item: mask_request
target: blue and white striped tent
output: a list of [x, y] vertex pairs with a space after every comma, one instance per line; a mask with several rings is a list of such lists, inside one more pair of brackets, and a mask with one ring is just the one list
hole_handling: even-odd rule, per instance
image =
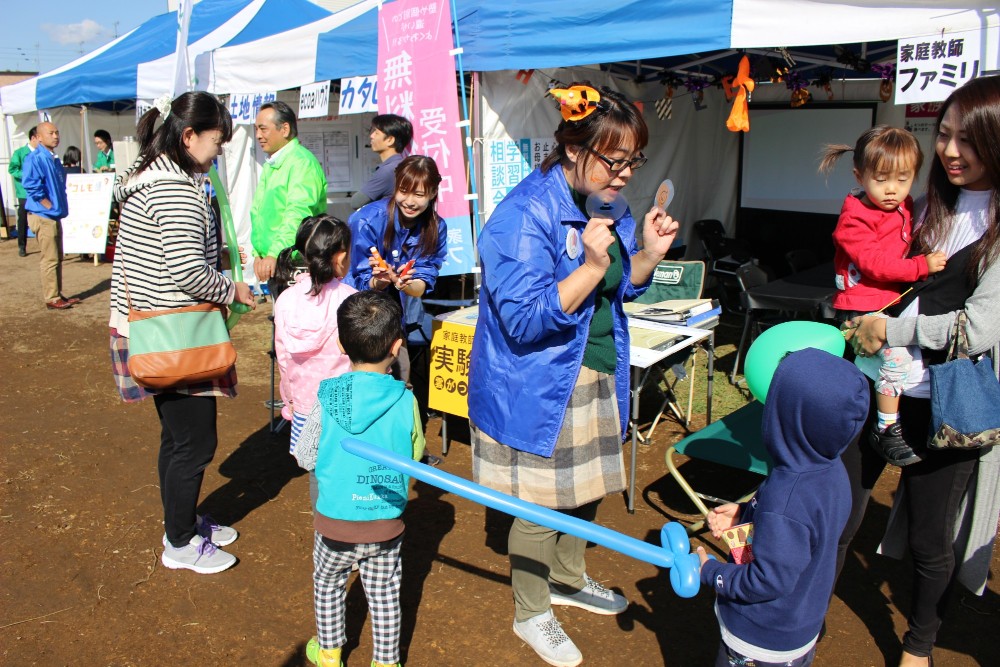
[[[71, 105], [98, 105], [126, 108], [133, 106], [136, 99], [151, 98], [172, 90], [177, 32], [177, 13], [170, 12], [152, 18], [135, 29], [101, 48], [66, 65], [28, 80], [0, 88], [0, 112], [10, 115]], [[308, 0], [204, 0], [193, 6], [188, 38], [189, 60], [193, 62], [198, 54], [231, 43], [253, 41], [315, 22], [331, 14]]]
[[[952, 30], [996, 27], [999, 20], [993, 0], [924, 0], [901, 3], [897, 0], [623, 0], [613, 3], [597, 0], [454, 0], [459, 42], [464, 51], [462, 64], [468, 72], [550, 68], [585, 64], [640, 61], [739, 49], [842, 44], [885, 41]], [[261, 91], [291, 88], [319, 81], [376, 73], [378, 0], [365, 0], [328, 18], [255, 41], [234, 42], [199, 56], [199, 88], [217, 93]]]

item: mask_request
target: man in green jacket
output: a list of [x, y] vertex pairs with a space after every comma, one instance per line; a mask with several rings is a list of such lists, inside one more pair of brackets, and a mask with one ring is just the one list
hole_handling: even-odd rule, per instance
[[22, 177], [24, 158], [38, 146], [37, 134], [37, 127], [31, 127], [28, 134], [29, 143], [15, 150], [9, 162], [8, 170], [12, 177], [15, 185], [15, 191], [18, 202], [16, 228], [19, 252], [19, 256], [23, 257], [27, 255], [26, 249], [27, 237], [27, 211], [25, 207], [27, 195], [22, 183]]
[[278, 101], [263, 104], [255, 120], [256, 139], [268, 157], [263, 166], [260, 181], [254, 195], [251, 210], [251, 240], [255, 256], [254, 269], [258, 281], [264, 283], [273, 276], [277, 256], [282, 249], [294, 245], [296, 232], [304, 218], [326, 213], [326, 197], [327, 181], [322, 167], [314, 155], [297, 140], [297, 119], [288, 104]]

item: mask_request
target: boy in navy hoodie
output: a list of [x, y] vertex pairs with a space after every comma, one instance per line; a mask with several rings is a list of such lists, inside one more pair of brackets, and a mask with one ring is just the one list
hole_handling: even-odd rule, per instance
[[850, 486], [840, 455], [861, 431], [869, 411], [869, 384], [854, 365], [825, 351], [806, 349], [789, 354], [778, 364], [768, 391], [762, 419], [762, 438], [774, 462], [771, 473], [748, 504], [725, 504], [711, 511], [707, 520], [715, 538], [724, 537], [732, 548], [728, 563], [708, 560], [702, 547], [697, 548], [702, 563], [701, 582], [717, 591], [716, 612], [723, 637], [715, 667], [769, 667], [773, 665], [804, 667], [811, 664], [834, 584], [837, 545], [851, 508]]
[[340, 347], [351, 361], [351, 372], [321, 381], [316, 402], [302, 430], [295, 455], [303, 469], [315, 467], [318, 489], [314, 520], [314, 602], [318, 636], [308, 642], [307, 657], [322, 667], [341, 667], [341, 648], [346, 642], [346, 587], [353, 565], [357, 565], [372, 616], [374, 667], [398, 666], [401, 623], [400, 595], [401, 575], [400, 551], [404, 527], [401, 516], [408, 499], [408, 477], [399, 472], [345, 452], [340, 443], [344, 437], [352, 437], [419, 460], [426, 444], [414, 394], [388, 373], [403, 343], [402, 310], [398, 297], [377, 291], [364, 291], [347, 296], [337, 311]]

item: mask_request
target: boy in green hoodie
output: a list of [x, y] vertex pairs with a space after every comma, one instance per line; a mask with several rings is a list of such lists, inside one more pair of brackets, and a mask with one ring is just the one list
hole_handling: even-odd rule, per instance
[[399, 665], [401, 559], [400, 552], [404, 527], [401, 516], [408, 499], [408, 476], [348, 453], [340, 446], [343, 438], [352, 437], [420, 460], [425, 444], [420, 418], [412, 392], [388, 373], [403, 343], [402, 310], [398, 300], [381, 291], [362, 291], [347, 297], [337, 312], [340, 347], [351, 361], [351, 372], [321, 381], [316, 402], [303, 428], [295, 454], [302, 468], [315, 469], [319, 492], [314, 519], [314, 601], [318, 636], [307, 645], [307, 657], [321, 667], [341, 667], [341, 648], [346, 642], [346, 586], [353, 565], [357, 564], [372, 616], [373, 667]]

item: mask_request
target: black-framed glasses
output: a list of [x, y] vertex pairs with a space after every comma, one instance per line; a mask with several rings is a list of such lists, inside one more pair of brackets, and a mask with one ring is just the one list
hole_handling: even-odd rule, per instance
[[634, 171], [640, 168], [647, 162], [648, 158], [640, 152], [637, 157], [629, 159], [612, 159], [600, 153], [588, 146], [584, 145], [583, 148], [604, 162], [612, 173], [619, 173], [628, 167]]

